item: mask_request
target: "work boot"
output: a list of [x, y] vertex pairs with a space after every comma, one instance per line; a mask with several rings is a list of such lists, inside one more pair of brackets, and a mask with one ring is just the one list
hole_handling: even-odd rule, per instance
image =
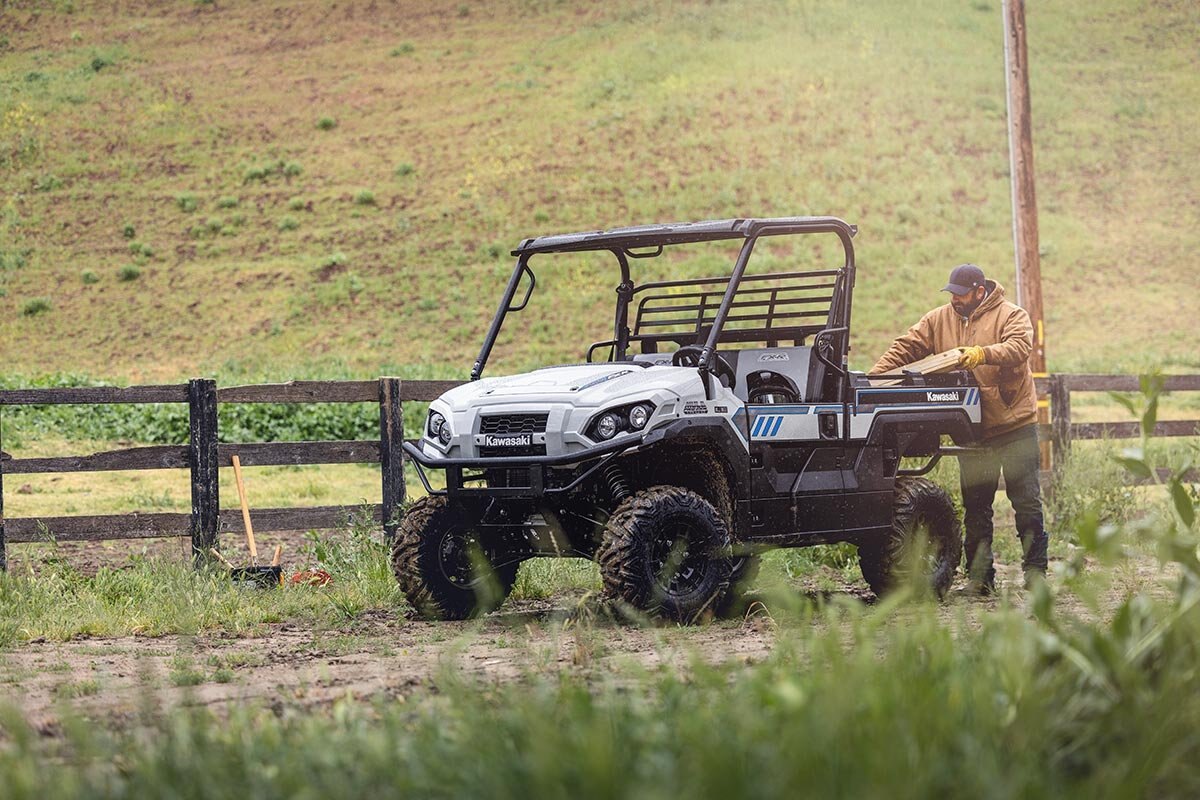
[[996, 592], [993, 580], [970, 578], [966, 586], [963, 591], [963, 594], [970, 597], [977, 597], [981, 598], [994, 596]]

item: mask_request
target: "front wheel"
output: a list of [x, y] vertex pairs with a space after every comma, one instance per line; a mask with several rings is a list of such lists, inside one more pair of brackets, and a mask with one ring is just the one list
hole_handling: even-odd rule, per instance
[[391, 554], [393, 573], [410, 604], [426, 619], [458, 620], [486, 613], [500, 606], [515, 583], [519, 562], [493, 564], [486, 554], [474, 526], [464, 515], [449, 507], [445, 496], [428, 496], [417, 501], [410, 507], [398, 527]]
[[952, 582], [962, 556], [961, 526], [950, 497], [946, 491], [929, 480], [921, 478], [901, 478], [896, 480], [891, 530], [881, 540], [858, 545], [860, 568], [865, 579], [874, 593], [881, 596], [907, 582], [919, 580], [929, 586], [939, 598], [944, 597]]
[[606, 597], [610, 600], [623, 602], [640, 611], [685, 623], [694, 622], [707, 611], [712, 611], [728, 589], [733, 569], [730, 533], [725, 520], [707, 500], [691, 490], [670, 486], [656, 486], [635, 493], [620, 504], [609, 519], [597, 555]]

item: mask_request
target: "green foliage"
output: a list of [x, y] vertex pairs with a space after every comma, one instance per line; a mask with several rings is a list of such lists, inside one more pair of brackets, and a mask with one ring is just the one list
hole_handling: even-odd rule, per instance
[[83, 284], [88, 285], [98, 283], [100, 279], [97, 273], [92, 270], [88, 269], [82, 271], [80, 274], [80, 278]]
[[296, 211], [302, 211], [308, 209], [309, 204], [303, 197], [294, 197], [289, 201], [288, 206], [289, 210]]
[[408, 162], [402, 162], [396, 166], [394, 173], [396, 177], [406, 177], [412, 174], [415, 170], [414, 165]]
[[220, 209], [230, 209], [238, 207], [240, 203], [240, 198], [233, 196], [223, 196], [217, 202], [217, 207]]
[[180, 210], [186, 213], [194, 212], [198, 207], [198, 203], [194, 194], [188, 193], [180, 193], [175, 196], [175, 203]]
[[344, 253], [336, 252], [321, 260], [320, 266], [324, 268], [332, 268], [341, 266], [347, 263], [347, 258]]
[[319, 118], [316, 124], [316, 127], [321, 130], [331, 130], [336, 127], [338, 123], [334, 117], [324, 116]]
[[353, 201], [356, 205], [365, 206], [372, 206], [376, 205], [376, 199], [374, 193], [368, 190], [364, 189], [357, 192], [354, 196]]
[[36, 316], [42, 314], [51, 310], [52, 306], [50, 299], [45, 297], [36, 297], [28, 300], [22, 307], [22, 313], [26, 316]]
[[124, 238], [129, 239], [133, 239], [136, 235], [136, 231], [135, 227], [131, 224], [125, 224], [122, 230], [122, 234]]
[[121, 267], [118, 273], [118, 279], [123, 282], [129, 282], [136, 281], [141, 275], [141, 269], [136, 265], [132, 264], [128, 264]]
[[392, 49], [389, 53], [390, 56], [395, 57], [412, 54], [415, 50], [415, 46], [410, 42], [405, 42], [400, 45]]
[[285, 216], [278, 222], [278, 229], [282, 231], [289, 231], [297, 229], [299, 226], [299, 221], [291, 216]]
[[50, 192], [62, 188], [64, 184], [63, 181], [54, 175], [49, 174], [35, 178], [33, 186], [34, 190], [40, 192]]

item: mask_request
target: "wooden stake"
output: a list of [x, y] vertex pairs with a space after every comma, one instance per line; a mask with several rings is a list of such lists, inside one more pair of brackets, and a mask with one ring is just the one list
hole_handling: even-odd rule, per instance
[[250, 554], [252, 566], [257, 566], [257, 550], [243, 480], [239, 455], [232, 455], [232, 461], [245, 530], [248, 547]]
[[273, 557], [271, 562], [271, 566], [279, 566], [281, 559], [281, 555], [283, 547], [281, 544], [277, 544], [274, 551]]

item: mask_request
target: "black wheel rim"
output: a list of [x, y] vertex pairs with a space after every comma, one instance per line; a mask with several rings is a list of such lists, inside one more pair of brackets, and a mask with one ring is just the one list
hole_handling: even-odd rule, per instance
[[479, 543], [473, 532], [458, 528], [453, 528], [444, 532], [437, 548], [438, 568], [444, 578], [453, 585], [466, 589], [475, 586], [482, 578], [474, 568], [471, 556], [472, 550], [479, 547]]
[[708, 559], [696, 543], [695, 528], [686, 521], [678, 520], [666, 524], [653, 543], [650, 562], [656, 584], [660, 590], [672, 596], [684, 596], [696, 590], [704, 581]]

